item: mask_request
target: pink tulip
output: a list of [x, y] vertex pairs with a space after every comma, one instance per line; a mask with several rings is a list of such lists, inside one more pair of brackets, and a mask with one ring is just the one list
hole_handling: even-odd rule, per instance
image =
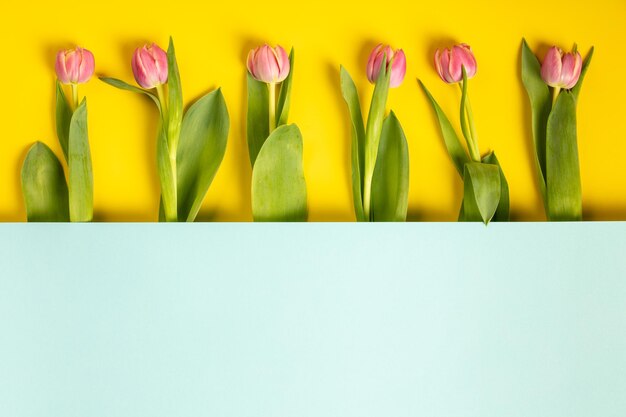
[[383, 56], [386, 57], [386, 70], [391, 71], [390, 80], [390, 87], [393, 88], [398, 87], [402, 83], [406, 73], [406, 58], [402, 49], [394, 50], [388, 45], [379, 44], [374, 48], [369, 57], [366, 70], [368, 79], [371, 83], [375, 83], [378, 78], [382, 63]]
[[138, 84], [145, 89], [150, 89], [166, 83], [168, 79], [168, 62], [166, 52], [154, 43], [136, 49], [133, 55], [131, 63], [134, 76]]
[[290, 65], [289, 58], [285, 50], [281, 46], [277, 46], [273, 48], [266, 44], [250, 51], [247, 58], [247, 68], [250, 73], [256, 80], [267, 83], [278, 83], [284, 81], [287, 77], [290, 71]]
[[441, 79], [445, 82], [451, 84], [460, 82], [463, 78], [462, 73], [462, 69], [464, 66], [468, 80], [475, 76], [477, 69], [477, 63], [470, 46], [466, 44], [461, 43], [450, 48], [441, 50], [437, 49], [434, 59], [436, 69]]
[[582, 56], [576, 51], [564, 54], [560, 48], [553, 46], [547, 53], [542, 64], [541, 73], [542, 78], [550, 87], [569, 89], [573, 88], [576, 84], [580, 76], [582, 67]]
[[94, 72], [95, 64], [94, 56], [89, 50], [78, 47], [72, 49], [62, 50], [57, 53], [55, 68], [58, 80], [63, 84], [79, 84], [87, 82], [92, 76]]

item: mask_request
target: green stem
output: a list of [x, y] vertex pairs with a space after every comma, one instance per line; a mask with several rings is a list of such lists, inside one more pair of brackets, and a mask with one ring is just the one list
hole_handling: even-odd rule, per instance
[[165, 98], [164, 90], [163, 89], [163, 85], [160, 84], [156, 86], [157, 94], [161, 106], [162, 116], [164, 121], [167, 120], [167, 101]]
[[269, 91], [269, 133], [271, 134], [276, 127], [276, 83], [268, 83]]
[[78, 84], [72, 83], [71, 86], [72, 96], [72, 100], [73, 110], [75, 110], [77, 109], [79, 104], [78, 97]]
[[553, 96], [552, 106], [553, 108], [555, 104], [559, 95], [561, 88], [559, 87], [554, 87], [553, 90]]
[[[174, 222], [178, 221], [177, 214], [177, 150], [178, 138], [167, 137], [172, 180], [174, 185], [173, 194], [173, 200], [171, 203], [172, 210], [169, 214], [166, 210], [166, 222]], [[166, 132], [169, 132], [169, 124], [167, 102], [162, 84], [158, 84], [156, 87], [157, 94], [161, 107], [163, 123], [166, 123]]]
[[472, 158], [476, 163], [481, 161], [479, 148], [478, 143], [478, 136], [471, 105], [470, 100], [468, 95], [465, 102], [465, 109], [469, 123], [471, 143], [470, 149], [470, 153]]

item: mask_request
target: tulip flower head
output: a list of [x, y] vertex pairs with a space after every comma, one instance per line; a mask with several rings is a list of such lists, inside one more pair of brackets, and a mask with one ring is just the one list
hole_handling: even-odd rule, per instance
[[394, 88], [400, 86], [406, 74], [406, 58], [402, 49], [394, 50], [388, 45], [378, 44], [372, 51], [369, 57], [366, 70], [368, 79], [371, 83], [375, 83], [378, 78], [382, 63], [383, 58], [386, 57], [386, 70], [391, 71], [389, 88]]
[[88, 50], [80, 47], [73, 48], [75, 49], [62, 50], [57, 53], [55, 68], [58, 80], [63, 84], [78, 84], [85, 83], [93, 76], [95, 65], [94, 55]]
[[280, 46], [273, 48], [266, 44], [250, 51], [247, 58], [247, 68], [252, 77], [259, 81], [266, 83], [279, 83], [285, 80], [289, 74], [290, 70], [290, 64], [288, 55], [284, 49]]
[[136, 49], [133, 55], [131, 63], [134, 76], [138, 84], [145, 89], [151, 89], [167, 83], [168, 77], [168, 61], [166, 52], [154, 43]]
[[573, 52], [565, 53], [558, 47], [554, 46], [548, 50], [541, 67], [541, 76], [545, 83], [552, 87], [562, 89], [572, 89], [576, 84], [580, 76], [582, 67], [582, 58], [579, 52], [575, 50]]
[[463, 80], [462, 69], [464, 67], [467, 75], [467, 79], [471, 79], [475, 76], [477, 69], [477, 63], [470, 46], [462, 43], [456, 45], [451, 48], [442, 50], [438, 49], [435, 53], [434, 61], [436, 69], [441, 79], [445, 82], [449, 84], [459, 83]]

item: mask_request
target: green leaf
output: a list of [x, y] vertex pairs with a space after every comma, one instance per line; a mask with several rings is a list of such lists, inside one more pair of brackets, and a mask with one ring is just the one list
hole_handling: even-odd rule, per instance
[[409, 159], [407, 142], [399, 121], [392, 111], [384, 121], [372, 184], [372, 217], [374, 221], [406, 221], [408, 205], [409, 177]]
[[206, 95], [193, 104], [186, 113], [183, 120], [180, 141], [177, 151], [177, 178], [178, 218], [190, 222], [194, 220], [211, 183], [223, 159], [226, 147], [229, 127], [229, 117], [224, 98], [219, 89]]
[[301, 133], [295, 124], [280, 126], [268, 137], [260, 151], [253, 169], [252, 178], [252, 207], [254, 221], [307, 221], [307, 192], [302, 163], [302, 155], [303, 147]]
[[510, 217], [509, 186], [499, 162], [494, 152], [491, 152], [482, 159], [482, 163], [496, 165], [499, 167], [501, 188], [500, 193], [500, 197], [497, 209], [491, 221], [502, 222], [509, 222]]
[[289, 58], [290, 64], [290, 70], [288, 75], [286, 79], [282, 82], [278, 99], [276, 113], [276, 126], [287, 125], [290, 106], [290, 97], [291, 93], [292, 81], [294, 69], [294, 49], [292, 48], [290, 52]]
[[467, 74], [464, 66], [462, 66], [462, 81], [461, 85], [462, 95], [460, 107], [460, 121], [462, 132], [466, 140], [467, 146], [471, 151], [472, 141], [472, 137], [468, 125], [466, 114], [466, 109], [468, 97], [468, 83]]
[[375, 84], [368, 115], [365, 133], [365, 163], [364, 161], [365, 176], [372, 176], [376, 162], [380, 139], [385, 113], [390, 81], [391, 71], [387, 71], [386, 66], [386, 59], [383, 57], [379, 74]]
[[92, 220], [93, 216], [93, 180], [91, 156], [88, 137], [87, 120], [87, 103], [85, 98], [78, 107], [73, 114], [70, 125], [68, 148], [69, 196], [70, 218], [71, 222], [88, 222]]
[[176, 58], [175, 50], [172, 37], [170, 37], [167, 54], [168, 64], [168, 79], [167, 83], [168, 89], [168, 107], [167, 112], [168, 118], [167, 122], [168, 142], [169, 146], [176, 148], [180, 134], [184, 110], [183, 103], [182, 90], [180, 76]]
[[567, 91], [562, 91], [559, 95], [548, 120], [547, 131], [547, 150], [546, 154], [548, 218], [551, 221], [563, 221], [582, 220], [582, 198], [577, 141], [576, 122], [576, 103], [574, 95]]
[[133, 92], [145, 95], [152, 99], [157, 106], [160, 112], [161, 108], [158, 97], [149, 91], [129, 84], [125, 82], [118, 79], [107, 77], [100, 77], [99, 79], [107, 84], [122, 90]]
[[462, 221], [481, 221], [487, 224], [491, 221], [499, 204], [501, 188], [500, 179], [500, 170], [498, 166], [494, 165], [475, 162], [470, 162], [465, 165], [464, 178], [464, 196], [462, 209], [463, 217]]
[[268, 85], [262, 82], [255, 80], [248, 72], [247, 77], [248, 102], [247, 117], [247, 141], [251, 165], [254, 166], [258, 154], [269, 135], [269, 94]]
[[70, 221], [68, 199], [68, 191], [62, 165], [52, 151], [44, 143], [36, 142], [29, 150], [22, 167], [21, 176], [22, 191], [25, 203], [28, 222], [66, 222]]
[[340, 70], [341, 88], [343, 97], [347, 104], [351, 120], [352, 131], [351, 148], [352, 181], [353, 197], [356, 217], [357, 221], [367, 221], [364, 215], [363, 202], [363, 179], [364, 167], [365, 131], [358, 93], [355, 84], [345, 68], [341, 67]]
[[460, 176], [464, 177], [464, 165], [470, 161], [467, 153], [463, 147], [460, 140], [457, 135], [449, 120], [444, 113], [441, 108], [422, 82], [418, 80], [421, 87], [428, 98], [436, 114], [444, 141], [447, 150]]
[[530, 101], [532, 118], [532, 133], [535, 157], [535, 161], [537, 169], [540, 190], [545, 206], [547, 201], [546, 196], [546, 132], [548, 119], [552, 105], [552, 98], [549, 88], [545, 83], [541, 77], [541, 66], [537, 58], [528, 46], [525, 40], [522, 40], [522, 49], [521, 70], [522, 80], [528, 95]]
[[571, 89], [571, 93], [572, 93], [576, 102], [578, 101], [578, 97], [580, 93], [585, 76], [592, 59], [594, 51], [594, 47], [592, 47], [586, 57], [582, 65], [581, 72], [579, 79], [576, 85]]
[[73, 112], [65, 96], [61, 83], [57, 79], [56, 86], [56, 126], [57, 136], [62, 149], [65, 160], [68, 161], [68, 145], [70, 124]]
[[165, 130], [165, 126], [159, 122], [157, 141], [157, 169], [161, 187], [161, 201], [163, 208], [162, 210], [164, 217], [159, 216], [159, 221], [176, 222], [178, 218], [177, 213], [177, 202], [175, 185], [173, 171], [173, 165], [170, 156], [167, 134]]

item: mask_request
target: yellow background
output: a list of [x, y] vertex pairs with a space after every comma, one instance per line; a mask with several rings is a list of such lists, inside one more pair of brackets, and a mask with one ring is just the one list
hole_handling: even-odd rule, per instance
[[[277, 1], [164, 1], [52, 2], [38, 0], [5, 4], [0, 19], [3, 58], [0, 66], [2, 134], [0, 152], [0, 221], [25, 221], [25, 211], [18, 178], [26, 150], [36, 140], [42, 140], [61, 156], [54, 128], [54, 62], [56, 50], [79, 44], [95, 53], [97, 74], [117, 77], [134, 83], [129, 63], [134, 47], [153, 40], [165, 48], [170, 34], [174, 37], [186, 104], [219, 85], [223, 88], [232, 122], [225, 158], [201, 210], [199, 220], [250, 221], [250, 169], [245, 140], [245, 58], [249, 49], [263, 42], [296, 48], [296, 61], [290, 121], [298, 124], [304, 135], [304, 166], [308, 185], [310, 221], [354, 220], [349, 174], [349, 118], [339, 90], [339, 64], [343, 64], [353, 76], [366, 109], [372, 92], [364, 71], [368, 53], [378, 41], [404, 48], [409, 65], [403, 86], [391, 91], [388, 105], [395, 110], [407, 134], [411, 162], [409, 220], [455, 221], [461, 196], [461, 183], [445, 150], [432, 111], [417, 84], [417, 76], [424, 81], [457, 127], [459, 90], [441, 83], [432, 66], [434, 49], [462, 41], [471, 44], [478, 61], [478, 74], [469, 86], [480, 138], [481, 153], [494, 148], [510, 183], [513, 220], [541, 220], [545, 219], [536, 184], [531, 148], [529, 104], [519, 76], [521, 38], [525, 35], [532, 49], [542, 54], [553, 43], [569, 49], [575, 41], [584, 55], [593, 44], [597, 50], [584, 85], [578, 109], [579, 145], [586, 219], [626, 219], [626, 139], [623, 126], [626, 120], [626, 52], [626, 0], [575, 1], [370, 1], [318, 1], [313, 3]], [[111, 88], [95, 78], [80, 91], [88, 97], [90, 139], [94, 169], [96, 221], [155, 221], [159, 194], [155, 168], [155, 141], [156, 109], [147, 99]]]

